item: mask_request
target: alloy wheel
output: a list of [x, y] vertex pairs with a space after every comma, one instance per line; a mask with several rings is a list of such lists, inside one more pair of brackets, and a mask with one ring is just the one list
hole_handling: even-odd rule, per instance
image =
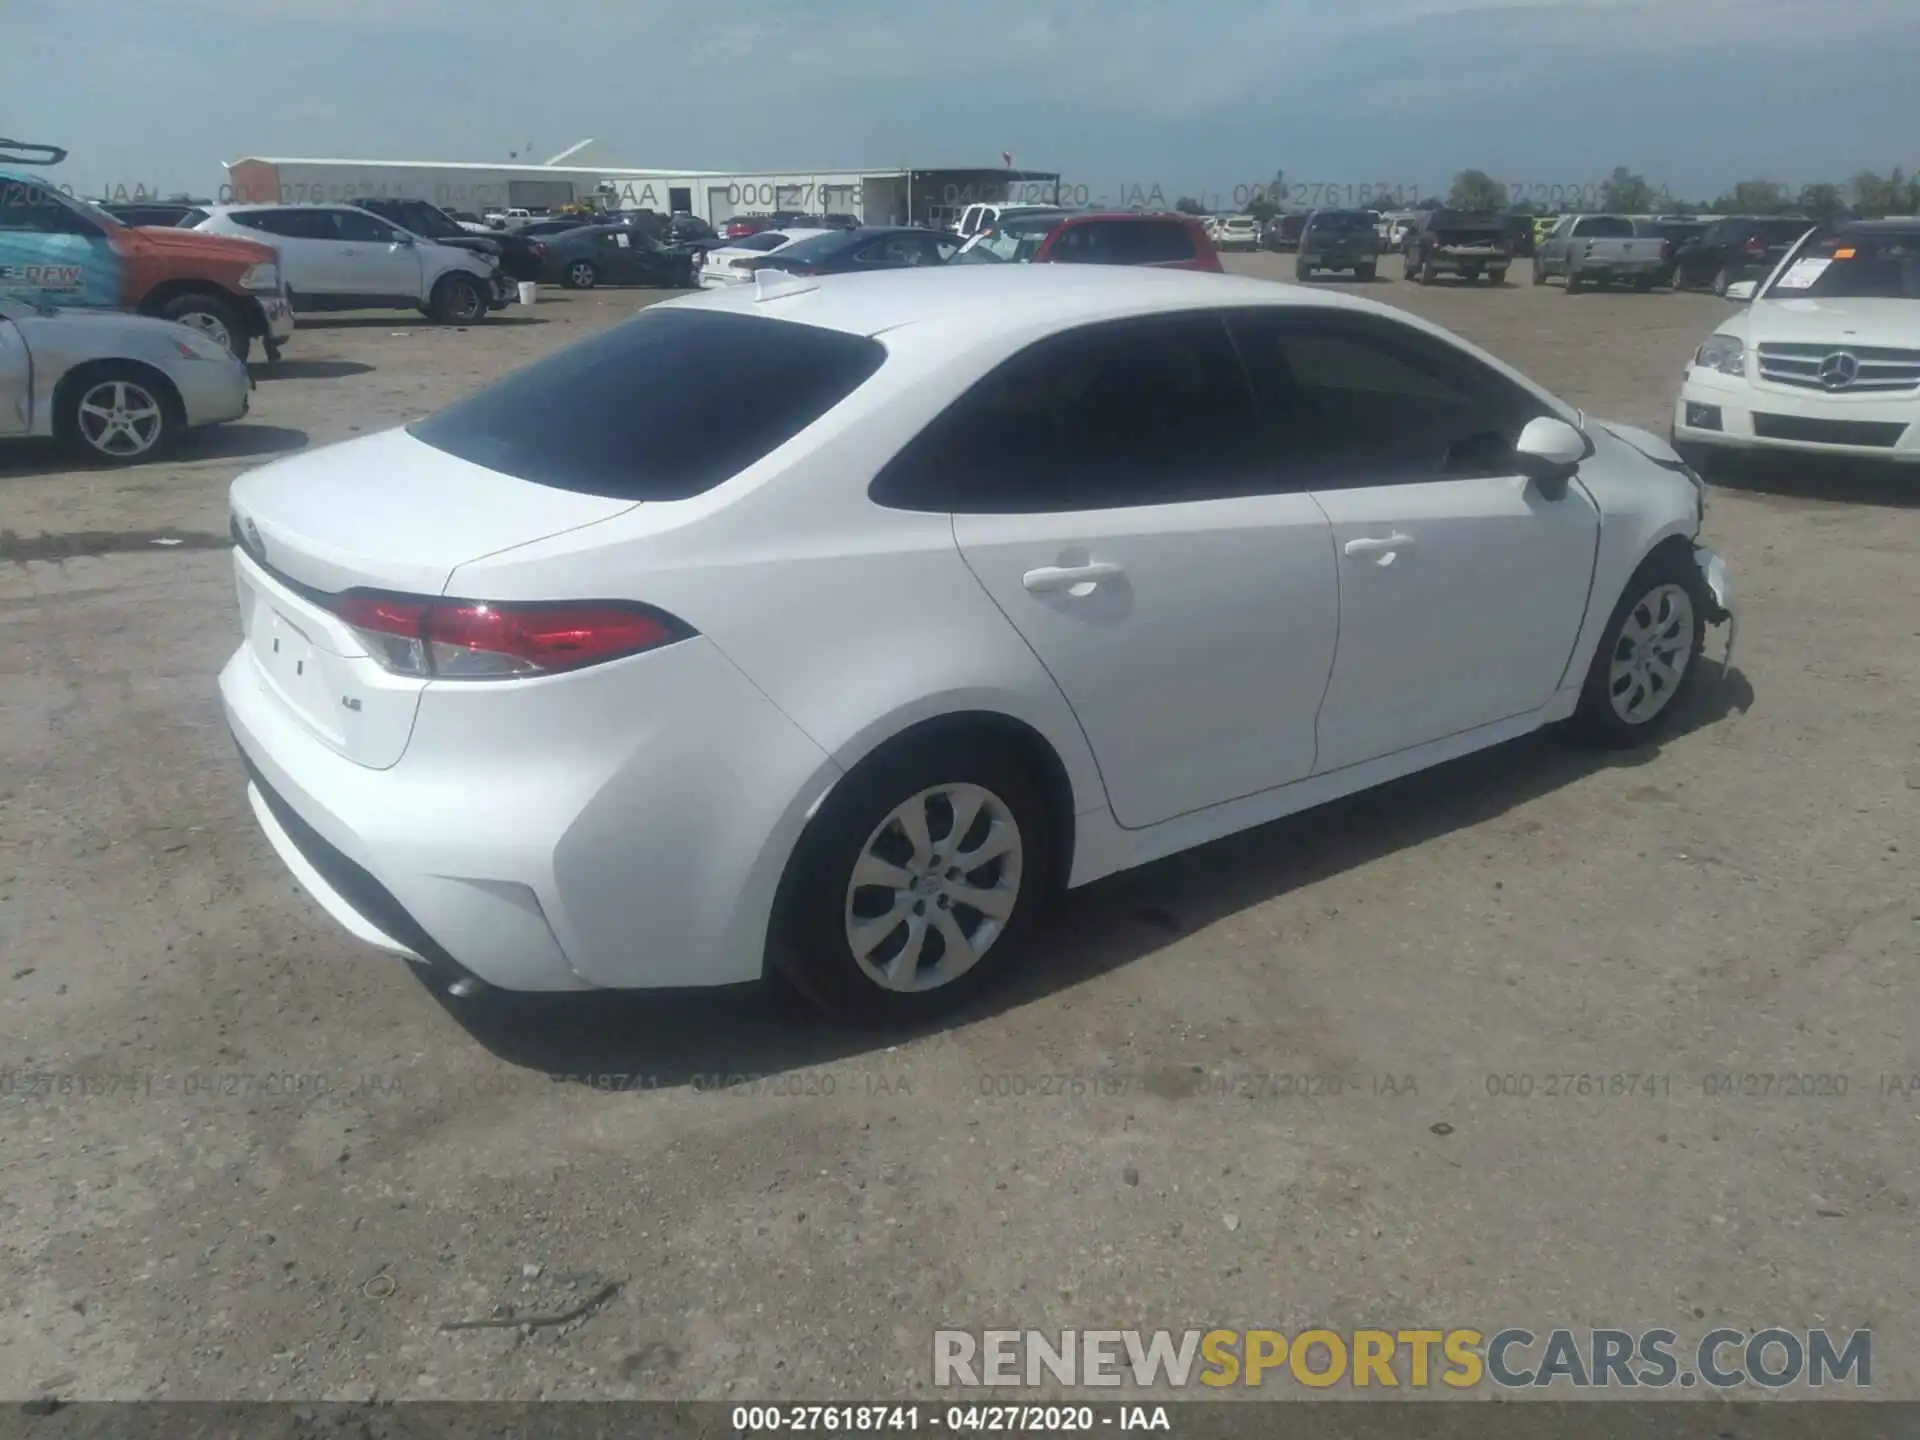
[[160, 440], [165, 424], [164, 410], [156, 397], [142, 385], [125, 379], [99, 382], [80, 397], [77, 412], [80, 435], [97, 452], [116, 459], [136, 458], [152, 450]]
[[193, 310], [179, 315], [174, 322], [196, 329], [221, 346], [231, 351], [232, 347], [231, 335], [227, 326], [219, 316], [206, 311]]
[[1662, 712], [1672, 700], [1691, 661], [1695, 634], [1693, 601], [1684, 587], [1671, 581], [1653, 588], [1628, 612], [1622, 624], [1609, 669], [1608, 696], [1615, 714], [1630, 726], [1644, 724]]
[[844, 904], [845, 936], [852, 955], [868, 978], [884, 990], [914, 994], [939, 988], [969, 972], [1000, 937], [1019, 900], [1023, 868], [1023, 839], [1010, 806], [992, 791], [974, 784], [949, 784], [927, 788], [896, 806], [868, 836], [849, 879]]

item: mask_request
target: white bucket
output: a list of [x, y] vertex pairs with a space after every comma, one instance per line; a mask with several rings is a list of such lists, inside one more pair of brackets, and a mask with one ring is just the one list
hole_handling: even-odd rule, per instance
[[522, 281], [518, 283], [518, 300], [521, 305], [532, 305], [536, 303], [538, 285], [534, 282]]

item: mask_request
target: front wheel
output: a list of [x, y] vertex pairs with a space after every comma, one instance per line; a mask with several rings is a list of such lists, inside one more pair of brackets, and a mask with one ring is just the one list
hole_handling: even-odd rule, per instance
[[1572, 725], [1586, 739], [1605, 748], [1624, 749], [1652, 742], [1668, 727], [1695, 672], [1703, 649], [1707, 600], [1698, 571], [1690, 556], [1672, 546], [1649, 557], [1629, 582], [1596, 651]]
[[185, 427], [177, 398], [157, 376], [127, 363], [96, 366], [63, 387], [56, 416], [58, 434], [72, 448], [99, 462], [123, 466], [160, 456], [170, 449]]
[[486, 299], [478, 283], [466, 275], [450, 275], [441, 279], [434, 288], [429, 305], [429, 315], [441, 324], [472, 324], [483, 318], [486, 312]]
[[783, 880], [772, 960], [798, 989], [829, 1010], [872, 1024], [918, 1023], [957, 1011], [1017, 960], [1020, 942], [1050, 878], [1050, 830], [1048, 812], [1032, 779], [1013, 753], [991, 741], [961, 736], [904, 745], [858, 769], [831, 795], [804, 835]]
[[1547, 277], [1545, 270], [1537, 255], [1530, 264], [1532, 285], [1541, 286], [1545, 285]]
[[1711, 287], [1715, 295], [1724, 298], [1733, 282], [1733, 274], [1731, 268], [1723, 266], [1716, 273], [1713, 278]]
[[567, 264], [562, 273], [562, 284], [564, 288], [580, 290], [594, 288], [598, 279], [596, 267], [589, 261], [577, 260]]
[[1505, 285], [1507, 280], [1507, 271], [1504, 269], [1495, 269], [1490, 272], [1490, 277], [1491, 283], [1497, 286]]
[[1312, 274], [1311, 268], [1296, 262], [1295, 273], [1295, 278], [1297, 282], [1304, 282], [1310, 279]]
[[247, 359], [251, 346], [251, 336], [238, 308], [222, 296], [193, 292], [172, 297], [157, 308], [159, 317], [196, 329], [225, 348], [243, 363]]

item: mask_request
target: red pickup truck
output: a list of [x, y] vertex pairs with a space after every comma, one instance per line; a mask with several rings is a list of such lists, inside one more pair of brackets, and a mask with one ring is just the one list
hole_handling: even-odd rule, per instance
[[27, 302], [61, 307], [120, 309], [175, 320], [202, 330], [244, 360], [257, 336], [272, 359], [295, 328], [274, 249], [264, 244], [181, 229], [129, 227], [90, 203], [67, 194], [45, 179], [0, 171], [0, 294]]

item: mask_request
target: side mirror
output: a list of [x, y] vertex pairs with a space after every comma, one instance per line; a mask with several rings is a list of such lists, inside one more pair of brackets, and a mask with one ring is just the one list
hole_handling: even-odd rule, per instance
[[1744, 280], [1729, 284], [1724, 298], [1739, 303], [1751, 303], [1757, 291], [1757, 282], [1750, 280]]
[[1567, 422], [1551, 416], [1542, 416], [1528, 422], [1515, 443], [1514, 450], [1520, 470], [1539, 484], [1543, 492], [1551, 496], [1564, 492], [1566, 482], [1590, 452], [1587, 437]]

